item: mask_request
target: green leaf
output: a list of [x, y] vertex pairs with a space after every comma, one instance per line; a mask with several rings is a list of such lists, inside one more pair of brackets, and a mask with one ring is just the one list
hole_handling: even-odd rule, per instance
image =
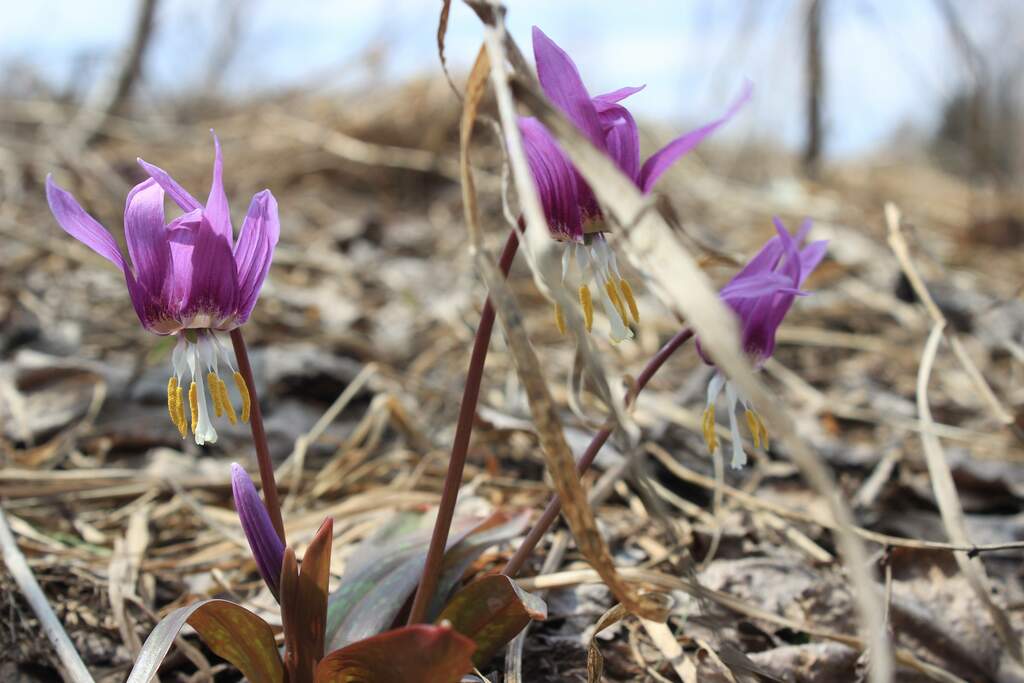
[[284, 671], [271, 628], [264, 620], [240, 605], [225, 600], [211, 599], [180, 608], [166, 616], [153, 630], [143, 645], [127, 683], [148, 683], [157, 672], [175, 639], [186, 623], [192, 626], [210, 649], [239, 669], [251, 683], [284, 683]]
[[512, 578], [502, 575], [490, 575], [470, 583], [456, 594], [438, 617], [437, 624], [448, 622], [458, 632], [473, 639], [477, 648], [472, 660], [479, 667], [485, 665], [496, 652], [519, 634], [531, 620], [544, 621], [547, 616], [546, 604], [540, 597], [526, 592]]
[[300, 568], [296, 567], [293, 549], [286, 549], [281, 578], [281, 611], [285, 637], [285, 664], [293, 681], [311, 681], [317, 664], [323, 656], [325, 632], [331, 543], [333, 534], [333, 520], [329, 517], [322, 524], [307, 549]]
[[[404, 514], [363, 543], [353, 554], [353, 558], [337, 590], [331, 595], [328, 606], [327, 629], [328, 649], [339, 648], [375, 635], [390, 627], [415, 589], [422, 573], [430, 538], [433, 515], [421, 515], [415, 520]], [[506, 513], [496, 513], [483, 520], [463, 517], [454, 520], [437, 593], [441, 596], [431, 614], [440, 610], [454, 585], [461, 579], [467, 568], [487, 547], [519, 535], [527, 524], [527, 514], [511, 518]]]
[[419, 624], [392, 630], [354, 643], [331, 653], [321, 661], [316, 671], [315, 683], [408, 683], [413, 680], [419, 683], [453, 683], [472, 670], [471, 656], [475, 648], [473, 641], [448, 627]]

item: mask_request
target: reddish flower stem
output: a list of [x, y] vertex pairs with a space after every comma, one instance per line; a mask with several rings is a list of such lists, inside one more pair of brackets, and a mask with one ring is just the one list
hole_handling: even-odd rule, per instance
[[250, 401], [250, 424], [257, 460], [265, 504], [274, 527], [284, 544], [287, 545], [279, 497], [258, 397], [256, 391], [256, 386], [246, 346], [239, 327], [229, 333], [240, 372], [248, 390]]
[[[436, 590], [463, 473], [478, 402], [482, 377], [495, 319], [495, 310], [488, 296], [483, 307], [473, 346], [448, 467], [438, 511], [422, 575], [409, 615], [408, 625], [419, 623], [424, 620], [428, 604]], [[507, 276], [519, 244], [518, 230], [513, 229], [509, 234], [499, 260], [499, 266], [503, 274]]]
[[[542, 515], [502, 571], [504, 575], [514, 577], [518, 574], [538, 543], [555, 521], [561, 510], [561, 502], [556, 494], [549, 502]], [[693, 336], [692, 329], [685, 327], [667, 342], [648, 362], [636, 380], [635, 384], [626, 397], [626, 405], [631, 404], [639, 393], [674, 352]], [[586, 472], [613, 431], [611, 428], [602, 428], [593, 438], [587, 449], [577, 463], [576, 468], [579, 476]]]

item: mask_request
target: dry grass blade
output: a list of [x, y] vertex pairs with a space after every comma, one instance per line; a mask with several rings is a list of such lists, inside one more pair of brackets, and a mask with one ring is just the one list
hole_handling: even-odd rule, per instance
[[697, 683], [697, 667], [687, 655], [667, 624], [641, 619], [642, 625], [655, 645], [672, 667], [683, 683]]
[[[631, 611], [654, 620], [664, 619], [664, 611], [633, 591], [618, 575], [607, 547], [600, 533], [575, 470], [575, 461], [566, 439], [538, 360], [527, 335], [515, 301], [499, 272], [483, 251], [476, 249], [475, 264], [483, 279], [503, 325], [521, 382], [528, 397], [536, 430], [540, 438], [547, 465], [563, 504], [563, 513], [582, 553], [602, 575], [615, 596]], [[556, 280], [560, 260], [553, 252], [553, 246], [524, 154], [509, 87], [504, 48], [504, 30], [500, 22], [485, 25], [486, 47], [491, 65], [490, 74], [495, 90], [504, 133], [508, 144], [510, 165], [525, 217], [524, 251], [540, 288], [559, 301], [569, 315], [579, 343], [587, 344], [580, 315], [570, 303], [563, 289], [547, 285]]]
[[[932, 297], [911, 258], [909, 248], [901, 228], [901, 213], [894, 203], [889, 202], [884, 206], [889, 245], [899, 261], [902, 269], [917, 296], [934, 322], [946, 326], [947, 320]], [[957, 358], [967, 373], [979, 394], [986, 402], [999, 421], [1007, 425], [1014, 424], [1014, 417], [1002, 404], [967, 353], [959, 337], [950, 331], [946, 335]]]
[[437, 50], [443, 73], [451, 89], [456, 96], [462, 99], [462, 95], [451, 76], [448, 66], [445, 53], [445, 39], [447, 31], [451, 5], [451, 0], [442, 0], [442, 5], [440, 13], [436, 37], [437, 43]]
[[600, 617], [595, 625], [595, 629], [587, 645], [587, 661], [588, 683], [596, 683], [602, 679], [604, 664], [604, 659], [597, 644], [597, 638], [600, 633], [628, 616], [629, 612], [620, 604], [616, 604], [604, 613]]
[[837, 525], [837, 541], [853, 584], [863, 629], [872, 642], [870, 680], [876, 683], [892, 680], [891, 648], [883, 627], [882, 606], [876, 595], [875, 584], [868, 571], [867, 555], [862, 543], [852, 531], [851, 514], [839, 497], [831, 474], [796, 434], [790, 418], [755, 375], [739, 346], [734, 316], [729, 313], [694, 260], [679, 242], [660, 213], [651, 209], [650, 203], [612, 161], [592, 144], [525, 79], [513, 81], [519, 100], [552, 131], [579, 170], [622, 226], [632, 226], [625, 241], [630, 256], [659, 282], [670, 298], [669, 305], [678, 308], [698, 333], [716, 363], [764, 413], [766, 420], [811, 485], [827, 500]]
[[71, 683], [95, 683], [93, 679], [60, 622], [54, 613], [20, 550], [17, 545], [7, 521], [4, 511], [0, 507], [0, 545], [5, 565], [42, 625], [42, 630], [53, 646], [64, 668], [64, 674]]
[[473, 172], [470, 161], [471, 140], [480, 102], [485, 91], [488, 76], [490, 72], [490, 61], [485, 47], [481, 45], [468, 80], [460, 122], [460, 154], [459, 163], [464, 212], [471, 244], [475, 248], [479, 248], [482, 238], [479, 209]]
[[562, 512], [581, 552], [600, 574], [618, 600], [632, 612], [654, 620], [664, 619], [664, 610], [636, 592], [621, 579], [617, 572], [608, 549], [597, 527], [596, 521], [576, 472], [574, 459], [564, 435], [555, 404], [550, 394], [538, 360], [526, 333], [520, 312], [500, 273], [483, 252], [477, 252], [476, 265], [482, 276], [503, 326], [521, 383], [528, 398], [533, 419], [549, 471], [562, 502]]
[[[952, 543], [969, 544], [963, 512], [953, 479], [939, 439], [930, 430], [932, 419], [928, 398], [928, 385], [937, 351], [943, 336], [944, 322], [936, 322], [925, 346], [917, 379], [917, 403], [919, 415], [924, 428], [920, 433], [930, 480], [944, 526]], [[992, 599], [984, 566], [979, 558], [970, 556], [963, 552], [955, 552], [954, 557], [978, 598], [985, 607], [994, 623], [997, 633], [1017, 663], [1022, 661], [1021, 643], [1015, 634], [1006, 614]]]
[[364, 367], [339, 395], [333, 404], [327, 409], [310, 430], [296, 439], [292, 452], [278, 470], [277, 476], [282, 479], [290, 477], [289, 493], [284, 502], [285, 509], [289, 511], [293, 507], [300, 488], [306, 455], [310, 446], [318, 440], [330, 425], [359, 393], [363, 387], [378, 371], [377, 365], [372, 363]]
[[134, 511], [130, 517], [127, 531], [124, 539], [115, 539], [114, 549], [109, 566], [108, 578], [109, 596], [113, 617], [119, 628], [123, 641], [134, 656], [138, 656], [141, 646], [134, 623], [125, 609], [127, 599], [134, 597], [139, 576], [140, 568], [149, 540], [148, 526], [151, 508], [147, 505]]

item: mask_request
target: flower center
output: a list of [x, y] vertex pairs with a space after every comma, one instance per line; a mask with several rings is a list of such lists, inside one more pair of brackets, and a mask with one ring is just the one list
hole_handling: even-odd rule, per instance
[[[167, 396], [169, 416], [183, 438], [187, 435], [188, 429], [185, 412], [184, 394], [185, 378], [189, 378], [188, 400], [191, 430], [198, 445], [217, 442], [217, 434], [213, 424], [211, 413], [218, 418], [225, 416], [232, 425], [240, 419], [244, 422], [249, 420], [251, 401], [247, 385], [233, 363], [225, 348], [212, 330], [200, 330], [190, 329], [179, 334], [177, 344], [172, 355], [173, 374], [169, 380]], [[227, 385], [219, 374], [219, 366], [222, 361], [233, 375], [234, 382], [241, 401], [241, 415], [236, 414]]]
[[[587, 331], [591, 332], [594, 318], [594, 305], [590, 285], [592, 280], [597, 289], [599, 298], [611, 325], [611, 339], [616, 342], [634, 337], [630, 324], [639, 323], [639, 310], [631, 286], [620, 274], [614, 254], [602, 236], [595, 236], [582, 244], [574, 243], [567, 246], [563, 255], [562, 280], [564, 284], [572, 263], [576, 262], [580, 283], [576, 292]], [[566, 331], [564, 313], [556, 303], [555, 308], [555, 318], [559, 331], [564, 335]]]
[[726, 392], [732, 453], [731, 467], [738, 469], [743, 467], [747, 460], [738, 426], [737, 414], [740, 404], [744, 409], [746, 421], [755, 448], [769, 449], [769, 438], [767, 429], [760, 415], [753, 409], [751, 405], [725, 377], [721, 372], [716, 372], [708, 384], [707, 401], [702, 420], [702, 431], [704, 439], [710, 453], [714, 454], [718, 446], [718, 439], [715, 412], [715, 405], [719, 394], [724, 387]]

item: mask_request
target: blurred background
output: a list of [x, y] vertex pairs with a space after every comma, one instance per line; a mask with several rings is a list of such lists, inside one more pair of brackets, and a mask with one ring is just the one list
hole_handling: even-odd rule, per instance
[[[467, 254], [457, 162], [460, 103], [444, 78], [437, 50], [438, 1], [404, 0], [324, 3], [312, 0], [41, 0], [3, 3], [0, 50], [0, 499], [43, 587], [99, 680], [121, 681], [157, 613], [195, 597], [232, 591], [273, 615], [239, 535], [228, 488], [228, 462], [250, 459], [247, 427], [220, 425], [221, 441], [205, 450], [179, 439], [164, 406], [170, 345], [139, 328], [118, 271], [61, 231], [46, 207], [42, 182], [49, 172], [122, 242], [123, 197], [143, 176], [135, 157], [156, 163], [201, 198], [210, 184], [213, 127], [224, 145], [225, 182], [237, 228], [252, 193], [270, 187], [281, 206], [282, 235], [267, 285], [247, 330], [271, 443], [299, 540], [310, 535], [329, 508], [335, 516], [337, 574], [354, 545], [397, 509], [420, 509], [436, 502], [454, 426], [466, 358], [484, 295]], [[1024, 426], [1024, 155], [1022, 3], [1015, 0], [643, 0], [635, 2], [509, 0], [508, 26], [528, 57], [531, 25], [539, 26], [573, 56], [591, 93], [646, 84], [630, 101], [646, 152], [722, 113], [748, 78], [756, 87], [751, 104], [658, 183], [680, 218], [681, 236], [720, 283], [772, 233], [771, 216], [815, 219], [813, 238], [831, 239], [829, 255], [780, 331], [778, 352], [764, 373], [817, 453], [832, 467], [862, 526], [890, 534], [945, 540], [920, 448], [914, 380], [929, 324], [887, 243], [883, 203], [900, 206], [914, 257], [940, 307], [1018, 430]], [[666, 547], [704, 557], [717, 530], [706, 482], [712, 471], [698, 428], [709, 367], [684, 352], [647, 389], [634, 415], [649, 441], [706, 479], [682, 481], [659, 463], [652, 465], [657, 504], [622, 487], [597, 510], [619, 561], [644, 562], [652, 546], [636, 539], [641, 528]], [[717, 559], [701, 569], [701, 581], [772, 611], [853, 634], [855, 627], [829, 533], [807, 522], [782, 528], [729, 497]], [[956, 479], [974, 543], [1024, 540], [1024, 452], [1018, 432], [981, 397], [961, 364], [942, 351], [929, 397]], [[894, 620], [920, 656], [970, 680], [994, 680], [1004, 654], [985, 613], [946, 556], [908, 552], [896, 558]], [[467, 471], [473, 494], [492, 506], [535, 507], [546, 498], [543, 463], [504, 342], [496, 333]], [[801, 681], [854, 680], [858, 653], [763, 623], [733, 632], [729, 623], [686, 636], [726, 639], [772, 672], [803, 671]], [[555, 592], [548, 601], [560, 618], [531, 632], [527, 681], [586, 680], [581, 635], [610, 604], [606, 592]], [[52, 656], [24, 602], [0, 572], [0, 614], [12, 615], [0, 633], [0, 679], [53, 681]], [[680, 324], [630, 270], [643, 313], [635, 342], [612, 346], [599, 319], [593, 336], [613, 379], [633, 375]], [[567, 405], [573, 353], [521, 263], [510, 278], [558, 401]], [[781, 452], [770, 450], [728, 481], [763, 499], [814, 511], [822, 504]], [[473, 150], [489, 246], [496, 250], [507, 232], [501, 205], [502, 153], [489, 126], [480, 125]], [[449, 68], [460, 89], [482, 38], [476, 15], [455, 1], [445, 43]], [[1019, 554], [985, 554], [997, 596], [1019, 634], [1024, 620]], [[618, 655], [608, 655], [608, 680], [644, 680], [618, 631]], [[192, 654], [169, 662], [178, 680], [214, 680]], [[567, 436], [577, 451], [590, 439], [590, 426], [565, 409]], [[119, 591], [110, 591], [114, 562], [127, 546], [133, 569]], [[680, 526], [650, 524], [666, 504]], [[498, 565], [505, 550], [485, 555], [475, 570]], [[328, 411], [349, 386], [352, 401]], [[602, 468], [622, 461], [612, 446]]]
[[[819, 97], [821, 154], [828, 159], [847, 159], [895, 147], [904, 152], [927, 147], [950, 156], [963, 156], [967, 147], [1002, 169], [1019, 165], [1019, 131], [1021, 48], [1014, 33], [1024, 11], [1014, 0], [974, 3], [951, 0], [911, 0], [894, 4], [877, 0], [773, 0], [718, 3], [700, 0], [611, 3], [597, 11], [587, 11], [587, 2], [513, 2], [508, 25], [521, 43], [528, 44], [530, 25], [540, 25], [584, 65], [587, 83], [595, 92], [644, 83], [649, 89], [630, 103], [645, 119], [675, 125], [700, 119], [716, 109], [745, 77], [759, 85], [754, 110], [723, 135], [732, 139], [757, 138], [795, 150], [806, 149], [808, 84], [812, 79]], [[411, 0], [328, 3], [314, 2], [162, 0], [146, 10], [150, 28], [137, 69], [137, 105], [158, 108], [160, 102], [196, 95], [211, 99], [254, 98], [293, 89], [366, 97], [372, 89], [439, 75], [434, 35], [423, 28], [436, 23], [436, 3]], [[100, 3], [45, 0], [33, 3], [9, 3], [0, 32], [0, 58], [6, 70], [4, 88], [12, 96], [26, 96], [39, 87], [59, 98], [87, 98], [114, 70], [140, 19], [136, 0], [106, 0]], [[448, 34], [449, 59], [456, 72], [469, 66], [479, 40], [475, 19], [465, 7], [455, 10]], [[967, 139], [986, 131], [1001, 141]]]

